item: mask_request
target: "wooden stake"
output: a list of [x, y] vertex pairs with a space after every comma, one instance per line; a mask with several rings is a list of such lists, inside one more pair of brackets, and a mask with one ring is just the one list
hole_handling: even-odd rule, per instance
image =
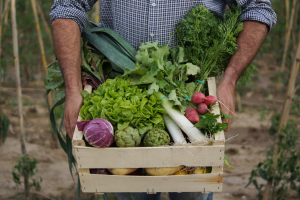
[[6, 14], [7, 11], [8, 13], [10, 0], [6, 0], [5, 2], [4, 9], [1, 15], [1, 16], [2, 21], [5, 16]]
[[[31, 0], [31, 3], [34, 15], [36, 26], [37, 34], [38, 36], [38, 40], [40, 48], [42, 60], [42, 62], [44, 70], [45, 78], [47, 75], [47, 67], [46, 69], [47, 64], [45, 55], [44, 46], [40, 29], [38, 17], [36, 7], [36, 0]], [[47, 97], [48, 99], [50, 109], [51, 107], [52, 109], [52, 100], [50, 95], [48, 95]]]
[[288, 30], [289, 25], [289, 21], [290, 7], [290, 0], [285, 0], [286, 8], [286, 20], [285, 33], [285, 37], [286, 37]]
[[22, 149], [22, 153], [25, 154], [26, 152], [24, 138], [24, 133], [23, 114], [22, 95], [21, 89], [20, 74], [19, 62], [18, 43], [18, 36], [16, 19], [15, 2], [15, 0], [11, 0], [11, 5], [12, 25], [12, 29], [13, 41], [14, 61], [16, 77], [16, 83], [18, 99], [18, 107], [20, 126], [21, 143]]
[[0, 21], [1, 19], [0, 24], [0, 67], [1, 65], [1, 60], [2, 48], [1, 43], [2, 45], [2, 23], [3, 19], [2, 21], [2, 16], [3, 12], [2, 14], [3, 10], [3, 0], [0, 0]]
[[286, 59], [286, 56], [288, 48], [289, 41], [291, 32], [293, 25], [295, 10], [296, 5], [297, 1], [298, 0], [293, 0], [293, 4], [291, 14], [289, 25], [285, 38], [285, 42], [284, 51], [281, 67], [280, 72], [284, 71]]
[[[295, 91], [295, 87], [296, 79], [298, 74], [300, 63], [300, 39], [298, 42], [298, 46], [295, 58], [293, 64], [291, 72], [287, 91], [285, 97], [285, 101], [281, 115], [277, 133], [278, 136], [280, 131], [280, 129], [281, 127], [286, 125], [289, 117], [289, 114], [292, 103], [292, 99], [294, 95]], [[263, 200], [268, 200], [269, 198], [269, 193], [271, 189], [273, 181], [273, 179], [269, 180], [266, 186], [266, 188], [263, 196]], [[275, 152], [278, 152], [279, 151], [278, 146], [275, 146]], [[279, 136], [277, 137], [278, 139], [278, 143], [281, 143], [281, 139]], [[275, 164], [276, 158], [275, 160], [276, 155], [275, 154], [273, 160]], [[273, 165], [276, 166], [276, 164]]]
[[[295, 9], [296, 9], [295, 12], [295, 17], [293, 26], [292, 35], [292, 42], [293, 46], [292, 50], [295, 51], [297, 47], [296, 44], [297, 46], [297, 27], [298, 17], [299, 5], [299, 1], [297, 1]], [[293, 55], [292, 60], [294, 60], [294, 56]]]
[[7, 0], [7, 4], [5, 5], [7, 5], [6, 10], [6, 12], [4, 12], [4, 16], [5, 14], [4, 19], [4, 23], [5, 27], [4, 28], [4, 33], [6, 28], [6, 27], [8, 24], [8, 13], [10, 12], [7, 12], [11, 9], [9, 5], [10, 1], [11, 0]]
[[97, 1], [95, 5], [96, 9], [95, 7], [95, 23], [98, 24], [100, 23], [100, 1]]
[[[18, 36], [16, 19], [16, 15], [15, 0], [11, 0], [11, 8], [12, 28], [13, 43], [14, 59], [15, 70], [16, 76], [16, 80], [18, 104], [18, 110], [20, 126], [20, 138], [22, 154], [26, 154], [25, 141], [24, 126], [23, 115], [22, 94], [21, 90], [20, 73], [19, 63]], [[28, 177], [29, 176], [23, 175], [24, 176], [25, 196], [25, 200], [29, 200], [30, 194], [30, 187]]]
[[50, 29], [46, 20], [43, 12], [39, 1], [38, 1], [36, 2], [39, 14], [43, 23], [44, 28], [45, 28], [48, 35], [51, 41], [52, 44], [52, 35]]

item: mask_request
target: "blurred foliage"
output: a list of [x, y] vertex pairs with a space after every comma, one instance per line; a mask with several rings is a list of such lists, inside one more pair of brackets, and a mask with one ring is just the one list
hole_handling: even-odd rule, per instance
[[296, 95], [294, 95], [294, 99], [298, 101], [297, 103], [292, 103], [290, 113], [292, 115], [297, 115], [295, 116], [300, 117], [300, 103], [299, 105], [300, 100], [300, 96]]
[[[277, 24], [273, 27], [268, 35], [258, 53], [257, 58], [263, 58], [263, 54], [273, 54], [272, 57], [273, 59], [269, 61], [271, 65], [272, 64], [277, 66], [281, 66], [284, 50], [285, 41], [286, 25], [286, 6], [285, 1], [279, 0], [274, 0], [270, 2], [272, 3], [272, 7], [275, 11], [277, 15]], [[294, 20], [293, 26], [290, 37], [285, 67], [286, 69], [290, 69], [292, 65], [294, 55], [295, 55], [298, 42], [300, 39], [300, 4], [299, 0], [295, 10], [295, 17], [297, 14], [296, 21]], [[276, 82], [280, 82], [284, 85], [287, 85], [289, 78], [289, 70], [283, 72], [275, 72], [273, 79]], [[292, 6], [292, 0], [289, 0], [290, 4], [290, 11], [289, 15], [290, 17]], [[297, 80], [297, 83], [300, 84], [300, 80]]]
[[[31, 1], [27, 1], [16, 1], [17, 24], [19, 44], [20, 73], [22, 78], [24, 78], [27, 80], [36, 80], [39, 71], [42, 76], [42, 80], [44, 75], [41, 57], [41, 52], [39, 46], [38, 39], [34, 17], [31, 4]], [[13, 59], [12, 31], [11, 22], [11, 15], [9, 10], [7, 23], [3, 22], [2, 36], [1, 40], [2, 44], [2, 49], [0, 73], [0, 80], [6, 76], [7, 72], [7, 67], [14, 66]], [[52, 43], [50, 39], [42, 22], [41, 17], [38, 12], [39, 24], [41, 29], [42, 37], [44, 43], [44, 47], [47, 63], [52, 63], [55, 59], [55, 57]], [[51, 9], [50, 9], [53, 4], [53, 0], [36, 0], [43, 10], [43, 14], [50, 29], [51, 29], [50, 20], [50, 16], [49, 16]], [[93, 10], [88, 13], [91, 18], [93, 14], [95, 7]], [[4, 0], [2, 5], [5, 5], [6, 0]]]
[[[286, 125], [280, 128], [279, 136], [281, 140], [281, 143], [276, 143], [266, 150], [267, 154], [267, 157], [265, 161], [259, 163], [254, 170], [252, 170], [247, 187], [252, 183], [259, 192], [259, 199], [262, 199], [262, 197], [264, 184], [258, 184], [257, 177], [260, 177], [266, 181], [274, 180], [274, 183], [272, 187], [272, 197], [269, 199], [274, 199], [281, 200], [290, 199], [288, 194], [291, 194], [291, 189], [297, 192], [299, 199], [300, 197], [300, 185], [298, 184], [300, 180], [300, 153], [297, 149], [299, 146], [299, 130], [295, 121], [293, 120], [289, 120]], [[277, 131], [280, 118], [280, 115], [276, 114], [272, 119], [272, 125], [270, 129], [270, 134], [276, 142], [275, 134]], [[276, 151], [278, 148], [279, 152]]]
[[263, 121], [264, 120], [266, 115], [269, 113], [270, 113], [270, 107], [268, 106], [261, 106], [259, 107], [260, 113], [259, 111], [260, 121]]
[[[20, 69], [21, 77], [27, 80], [35, 80], [37, 72], [41, 71], [42, 76], [43, 74], [43, 70], [41, 58], [41, 54], [37, 38], [38, 38], [31, 3], [30, 1], [16, 1], [16, 6], [18, 37], [19, 49]], [[11, 15], [9, 10], [7, 24], [3, 20], [2, 46], [1, 64], [0, 77], [4, 77], [7, 71], [7, 67], [13, 66], [13, 53], [12, 38]], [[49, 63], [54, 60], [54, 55], [53, 50], [52, 43], [49, 37], [46, 32], [40, 16], [39, 17], [39, 22], [41, 29], [42, 36], [44, 44], [45, 53], [47, 62]], [[36, 0], [40, 4], [49, 27], [50, 27], [50, 18], [49, 14], [51, 5], [53, 4], [53, 0]], [[8, 0], [4, 0], [4, 3]]]
[[36, 169], [36, 165], [38, 164], [38, 161], [34, 158], [31, 159], [29, 155], [27, 154], [22, 154], [18, 159], [16, 164], [12, 170], [12, 174], [14, 182], [21, 185], [21, 180], [19, 179], [23, 176], [24, 177], [28, 177], [32, 181], [29, 186], [29, 188], [34, 187], [36, 191], [40, 191], [41, 190], [41, 186], [40, 183], [42, 182], [42, 178], [36, 176], [36, 173], [38, 173], [38, 169]]
[[6, 138], [9, 125], [9, 120], [5, 115], [1, 113], [1, 109], [0, 111], [0, 147], [3, 143], [4, 144]]
[[[264, 43], [260, 49], [259, 53], [260, 57], [263, 53], [274, 53], [275, 55], [274, 57], [276, 62], [280, 65], [281, 64], [284, 48], [285, 37], [286, 25], [286, 12], [285, 1], [279, 0], [272, 0], [271, 3], [272, 3], [272, 7], [276, 13], [277, 15], [277, 22], [275, 26], [273, 27], [268, 35], [265, 40]], [[291, 58], [295, 52], [296, 46], [299, 39], [298, 37], [299, 35], [300, 28], [299, 24], [300, 18], [300, 7], [298, 2], [298, 7], [297, 6], [296, 10], [298, 9], [298, 13], [297, 11], [294, 12], [297, 13], [297, 21], [296, 23], [294, 19], [294, 25], [292, 30], [291, 35], [289, 46], [289, 50], [287, 54], [287, 61], [286, 66], [291, 66], [292, 62]], [[291, 13], [292, 0], [290, 0], [290, 11]]]

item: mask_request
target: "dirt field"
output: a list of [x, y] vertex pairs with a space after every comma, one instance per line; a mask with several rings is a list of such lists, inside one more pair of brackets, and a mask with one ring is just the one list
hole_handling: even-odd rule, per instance
[[[238, 111], [231, 130], [226, 135], [226, 153], [230, 163], [236, 168], [232, 169], [224, 168], [224, 174], [223, 193], [214, 193], [214, 200], [231, 200], [246, 199], [253, 200], [257, 199], [258, 191], [251, 185], [245, 189], [251, 171], [259, 162], [264, 160], [266, 156], [265, 150], [272, 144], [268, 131], [273, 111], [266, 106], [272, 107], [272, 102], [263, 99], [270, 93], [269, 89], [272, 82], [269, 78], [273, 70], [262, 68], [257, 81], [257, 87], [245, 94], [242, 98], [242, 111]], [[44, 100], [44, 89], [32, 91], [24, 91], [24, 112], [26, 143], [27, 153], [39, 160], [37, 175], [42, 177], [41, 189], [40, 194], [55, 199], [67, 200], [76, 199], [77, 191], [77, 183], [73, 181], [69, 172], [66, 154], [59, 148], [55, 148], [57, 144], [53, 141], [48, 116], [48, 112]], [[13, 87], [13, 83], [8, 79], [0, 85], [0, 106], [5, 115], [9, 117], [10, 125], [8, 135], [4, 145], [0, 147], [0, 199], [16, 199], [13, 195], [22, 192], [22, 187], [13, 182], [11, 172], [14, 165], [21, 152], [18, 134], [20, 129], [17, 114], [17, 107], [15, 90], [9, 90], [8, 87]], [[28, 82], [23, 84], [23, 88], [37, 88], [36, 82]], [[276, 99], [282, 100], [284, 95], [284, 90], [280, 95], [276, 96]], [[276, 104], [276, 109], [280, 112], [282, 103]], [[112, 200], [116, 199], [113, 194], [110, 194], [108, 198]], [[163, 194], [163, 199], [168, 199], [167, 194]], [[87, 199], [87, 195], [82, 195], [82, 199]], [[7, 75], [13, 78], [13, 72]], [[263, 184], [263, 179], [258, 182]], [[300, 120], [296, 119], [300, 125]], [[77, 180], [76, 174], [74, 179]]]

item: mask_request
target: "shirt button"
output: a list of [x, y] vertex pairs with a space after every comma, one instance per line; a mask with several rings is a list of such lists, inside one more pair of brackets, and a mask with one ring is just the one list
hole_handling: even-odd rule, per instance
[[152, 6], [155, 7], [156, 5], [156, 3], [152, 3]]
[[152, 33], [149, 35], [152, 37], [154, 37], [154, 34]]

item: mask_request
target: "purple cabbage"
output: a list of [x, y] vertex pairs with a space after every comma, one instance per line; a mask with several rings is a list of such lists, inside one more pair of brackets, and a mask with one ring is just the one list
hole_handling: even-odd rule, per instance
[[83, 134], [87, 142], [91, 145], [97, 147], [107, 147], [111, 145], [114, 142], [113, 137], [113, 127], [109, 121], [100, 118], [96, 118], [96, 119], [87, 121], [77, 122], [77, 126], [79, 131], [83, 131]]

